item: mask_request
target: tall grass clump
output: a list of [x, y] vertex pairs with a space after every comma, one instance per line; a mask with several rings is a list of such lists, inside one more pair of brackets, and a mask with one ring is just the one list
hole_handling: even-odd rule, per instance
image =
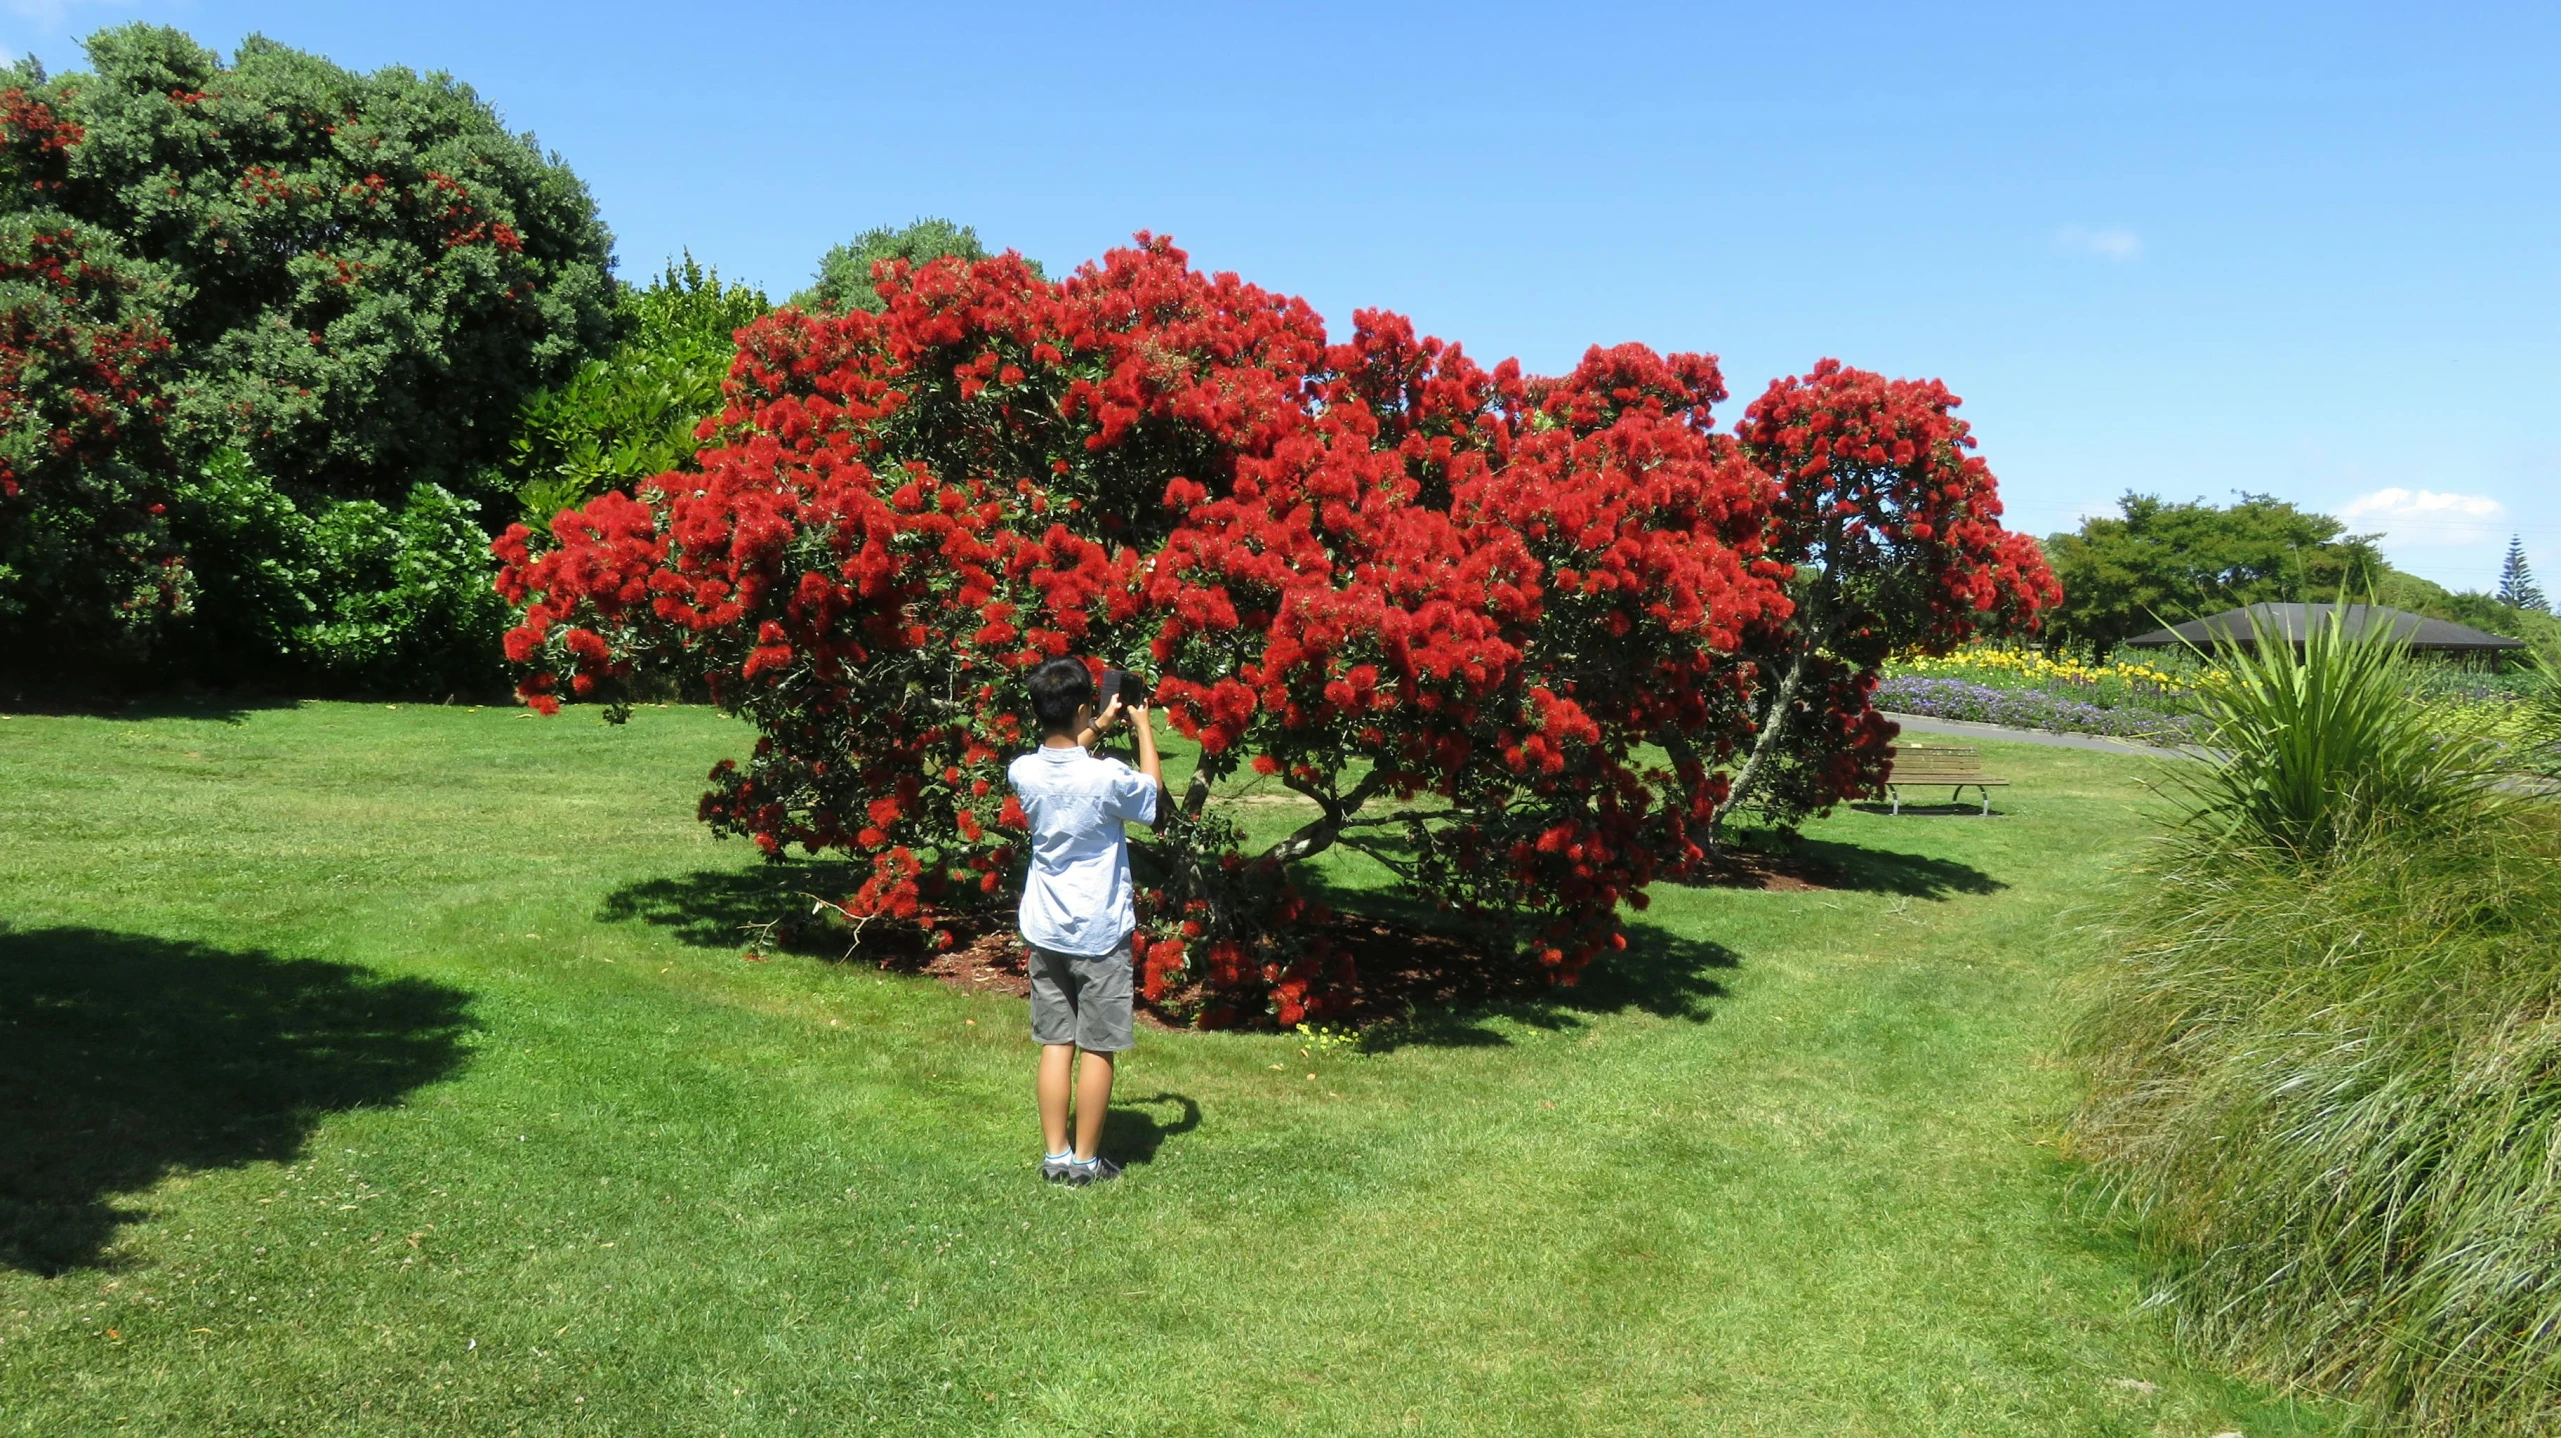
[[2073, 1141], [2159, 1262], [2159, 1296], [2190, 1343], [2257, 1376], [2351, 1396], [2387, 1432], [2505, 1434], [2561, 1432], [2561, 812], [2502, 792], [2479, 736], [2430, 732], [2403, 689], [2402, 652], [2387, 640], [2345, 636], [2333, 625], [2297, 651], [2280, 641], [2225, 660], [2230, 679], [2206, 703], [2211, 758], [2171, 789], [2185, 807], [2117, 902], [2070, 1047], [2089, 1078]]

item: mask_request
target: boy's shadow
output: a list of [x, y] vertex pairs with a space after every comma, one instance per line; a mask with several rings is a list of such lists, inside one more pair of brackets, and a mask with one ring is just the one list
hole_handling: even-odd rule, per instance
[[[1105, 1118], [1101, 1149], [1125, 1166], [1150, 1163], [1167, 1138], [1197, 1129], [1202, 1115], [1199, 1105], [1190, 1097], [1165, 1091], [1141, 1098], [1116, 1099]], [[1170, 1123], [1160, 1121], [1151, 1108], [1169, 1108], [1179, 1115]]]

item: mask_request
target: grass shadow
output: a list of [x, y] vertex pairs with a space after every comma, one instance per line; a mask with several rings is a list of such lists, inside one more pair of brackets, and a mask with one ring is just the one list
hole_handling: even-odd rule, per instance
[[[1166, 1139], [1195, 1130], [1201, 1122], [1201, 1108], [1191, 1097], [1171, 1092], [1162, 1092], [1141, 1098], [1117, 1098], [1105, 1116], [1101, 1150], [1126, 1166], [1151, 1163]], [[1171, 1122], [1161, 1121], [1150, 1109], [1169, 1106], [1176, 1114]]]
[[1788, 847], [1807, 864], [1830, 879], [1826, 887], [1942, 901], [1959, 895], [1984, 896], [2002, 891], [2009, 886], [1988, 873], [1960, 861], [1805, 836]]
[[844, 931], [817, 922], [811, 914], [811, 894], [838, 901], [860, 886], [849, 865], [839, 862], [785, 860], [759, 863], [742, 870], [710, 870], [629, 884], [606, 895], [596, 916], [602, 922], [636, 922], [670, 930], [679, 941], [691, 947], [722, 949], [757, 947], [771, 951], [832, 958], [841, 957], [845, 947]]
[[115, 1228], [143, 1215], [117, 1206], [117, 1196], [146, 1188], [172, 1171], [292, 1159], [325, 1113], [390, 1103], [454, 1071], [463, 1060], [469, 994], [418, 978], [383, 979], [355, 967], [84, 928], [0, 929], [0, 1264], [47, 1276], [105, 1264]]
[[1410, 897], [1387, 891], [1347, 889], [1319, 882], [1309, 887], [1338, 914], [1329, 934], [1351, 950], [1361, 976], [1362, 993], [1352, 1021], [1364, 1029], [1364, 1048], [1377, 1053], [1408, 1045], [1475, 1047], [1508, 1045], [1507, 1025], [1554, 1031], [1572, 1029], [1597, 1016], [1631, 1011], [1702, 1023], [1727, 991], [1719, 975], [1739, 966], [1740, 956], [1720, 943], [1683, 936], [1643, 921], [1629, 927], [1627, 947], [1593, 962], [1573, 984], [1558, 984], [1534, 963], [1487, 953], [1479, 941], [1448, 929], [1441, 915]]

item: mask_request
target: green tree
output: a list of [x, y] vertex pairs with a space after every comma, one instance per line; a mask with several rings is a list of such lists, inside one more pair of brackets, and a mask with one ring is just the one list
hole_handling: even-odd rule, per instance
[[[792, 297], [791, 303], [805, 310], [840, 312], [850, 308], [877, 313], [884, 307], [874, 288], [873, 266], [881, 260], [898, 259], [917, 267], [935, 258], [953, 255], [972, 262], [989, 256], [972, 227], [937, 218], [921, 218], [900, 230], [883, 227], [867, 231], [850, 243], [832, 247], [822, 258], [814, 285]], [[1034, 275], [1042, 273], [1037, 262], [1030, 262]]]
[[2445, 620], [2527, 641], [2538, 655], [2561, 654], [2561, 622], [2545, 611], [2521, 608], [2488, 593], [2451, 591], [2422, 577], [2390, 569], [2379, 578], [2372, 595], [2377, 602], [2427, 617]]
[[102, 31], [86, 42], [91, 71], [49, 79], [32, 59], [0, 71], [0, 212], [59, 211], [114, 236], [131, 256], [165, 270], [173, 284], [159, 319], [172, 340], [171, 437], [182, 460], [236, 447], [295, 496], [399, 501], [421, 480], [467, 491], [504, 449], [522, 397], [565, 377], [610, 339], [610, 238], [583, 183], [529, 137], [510, 134], [487, 103], [451, 77], [391, 67], [363, 76], [257, 36], [243, 42], [230, 64], [174, 28], [138, 24]]
[[2388, 570], [2370, 535], [2349, 534], [2341, 521], [2263, 494], [2241, 493], [2230, 507], [2195, 501], [2177, 504], [2131, 491], [2121, 498], [2119, 516], [2087, 518], [2078, 531], [2049, 536], [2045, 551], [2067, 597], [2047, 630], [2055, 644], [2085, 643], [2102, 654], [2128, 637], [2207, 613], [2264, 601], [2314, 601], [2372, 592]]
[[623, 337], [607, 355], [584, 363], [566, 384], [534, 394], [524, 405], [506, 464], [527, 524], [545, 527], [554, 515], [603, 493], [691, 463], [697, 423], [722, 407], [722, 386], [735, 352], [734, 333], [771, 310], [763, 293], [745, 284], [725, 284], [688, 254], [645, 288], [623, 288], [617, 306]]

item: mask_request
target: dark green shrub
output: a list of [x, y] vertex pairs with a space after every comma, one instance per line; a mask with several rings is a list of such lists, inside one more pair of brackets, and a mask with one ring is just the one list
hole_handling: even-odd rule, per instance
[[48, 79], [31, 59], [0, 70], [0, 538], [0, 668], [49, 678], [127, 683], [184, 677], [438, 693], [475, 691], [493, 679], [498, 612], [476, 500], [513, 501], [497, 468], [524, 396], [569, 374], [611, 335], [609, 238], [580, 182], [456, 81], [394, 69], [361, 76], [259, 38], [245, 42], [229, 66], [176, 30], [134, 24], [90, 39], [91, 72]]
[[2311, 859], [2378, 827], [2405, 835], [2433, 824], [2467, 822], [2496, 806], [2500, 754], [2481, 715], [2466, 716], [2412, 702], [2419, 680], [2407, 648], [2379, 623], [2352, 637], [2342, 627], [2343, 607], [2334, 607], [2294, 645], [2253, 613], [2254, 644], [2211, 656], [2221, 680], [2202, 684], [2190, 698], [2200, 723], [2196, 739], [2216, 757], [2172, 771], [2177, 788], [2191, 806], [2184, 822], [2214, 840], [2252, 849], [2267, 846]]
[[173, 625], [188, 641], [171, 647], [192, 654], [197, 665], [238, 665], [253, 673], [282, 673], [299, 653], [301, 632], [317, 617], [323, 577], [309, 519], [238, 451], [221, 451], [196, 472], [172, 485], [171, 526], [177, 546], [185, 551], [190, 601]]
[[341, 691], [472, 697], [503, 692], [498, 647], [509, 613], [490, 585], [494, 567], [474, 504], [430, 483], [414, 486], [397, 512], [373, 500], [323, 501], [308, 515], [236, 452], [225, 451], [175, 487], [171, 519], [175, 538], [188, 554], [190, 605], [173, 622], [162, 674], [220, 682], [290, 682]]
[[491, 584], [495, 568], [474, 504], [434, 484], [415, 485], [397, 513], [366, 500], [341, 502], [322, 515], [312, 530], [323, 577], [321, 613], [303, 634], [302, 645], [319, 673], [369, 691], [399, 691], [430, 697], [495, 695], [504, 691], [500, 646], [511, 615]]
[[542, 528], [562, 509], [576, 507], [603, 493], [691, 463], [696, 444], [695, 427], [722, 406], [721, 386], [736, 352], [734, 333], [771, 310], [763, 293], [743, 284], [724, 285], [688, 255], [646, 288], [622, 290], [619, 308], [624, 336], [606, 356], [586, 362], [567, 383], [526, 401], [507, 462], [527, 524]]
[[610, 337], [610, 239], [583, 184], [456, 80], [391, 68], [362, 76], [259, 37], [245, 40], [229, 65], [176, 29], [138, 24], [102, 31], [86, 42], [91, 71], [47, 79], [32, 60], [0, 71], [0, 211], [58, 210], [117, 237], [128, 254], [164, 268], [174, 283], [160, 318], [173, 341], [172, 434], [187, 458], [238, 447], [291, 494], [398, 501], [420, 480], [464, 491], [503, 452], [522, 397], [569, 374]]

